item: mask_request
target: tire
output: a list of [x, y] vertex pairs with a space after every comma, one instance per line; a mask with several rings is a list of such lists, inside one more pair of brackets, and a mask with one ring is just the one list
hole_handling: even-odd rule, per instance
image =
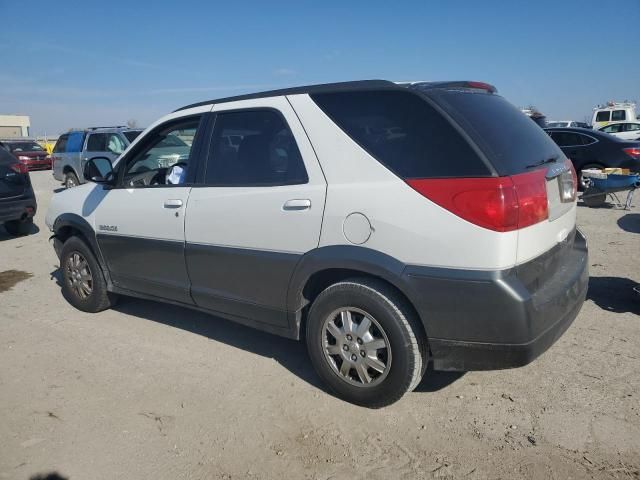
[[584, 204], [589, 207], [599, 207], [603, 206], [606, 202], [606, 198], [607, 196], [605, 192], [596, 187], [588, 187], [584, 192], [582, 198]]
[[5, 222], [4, 226], [6, 230], [10, 235], [17, 236], [25, 236], [31, 233], [33, 225], [33, 218], [28, 218], [24, 220], [16, 220]]
[[63, 244], [60, 257], [60, 265], [62, 272], [62, 293], [65, 299], [72, 305], [82, 311], [93, 313], [99, 312], [109, 308], [117, 302], [117, 296], [107, 290], [107, 285], [101, 268], [94, 254], [84, 241], [78, 237], [72, 236]]
[[371, 408], [379, 408], [392, 404], [418, 385], [424, 373], [428, 359], [426, 336], [411, 306], [395, 289], [381, 281], [365, 278], [353, 278], [331, 285], [317, 296], [310, 309], [306, 327], [306, 341], [312, 364], [320, 377], [337, 396], [349, 402]]
[[69, 189], [79, 185], [80, 184], [78, 178], [74, 172], [66, 172], [64, 175], [64, 184], [65, 188]]

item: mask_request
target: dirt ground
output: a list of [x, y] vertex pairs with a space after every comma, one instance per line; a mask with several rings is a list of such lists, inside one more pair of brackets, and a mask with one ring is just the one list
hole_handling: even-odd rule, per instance
[[261, 479], [520, 478], [640, 478], [640, 299], [630, 288], [640, 280], [640, 206], [631, 210], [579, 208], [578, 220], [589, 241], [591, 276], [588, 300], [572, 327], [548, 352], [527, 367], [505, 371], [452, 374], [429, 372], [417, 390], [393, 406], [373, 411], [342, 402], [324, 391], [309, 362], [304, 345], [181, 308], [128, 298], [112, 310], [93, 315], [78, 312], [61, 297], [56, 259], [43, 218], [53, 190], [58, 187], [48, 171], [31, 174], [39, 197], [38, 232], [23, 238], [10, 238], [0, 226], [0, 478], [23, 479], [54, 472], [68, 479]]

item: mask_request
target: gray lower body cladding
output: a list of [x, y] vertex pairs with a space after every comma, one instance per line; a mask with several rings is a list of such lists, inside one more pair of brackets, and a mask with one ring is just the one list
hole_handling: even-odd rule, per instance
[[458, 271], [408, 266], [402, 275], [413, 297], [413, 302], [426, 328], [435, 370], [483, 370], [516, 367], [529, 363], [553, 344], [575, 319], [585, 299], [588, 285], [588, 253], [586, 239], [577, 229], [566, 240], [538, 258], [510, 270], [490, 272], [472, 271]]
[[[98, 241], [113, 283], [112, 289], [120, 293], [167, 301], [206, 311], [264, 330], [291, 338], [299, 338], [299, 316], [302, 305], [291, 292], [300, 292], [311, 272], [338, 267], [347, 268], [383, 278], [393, 284], [408, 297], [423, 322], [429, 341], [434, 368], [441, 370], [478, 370], [508, 368], [527, 364], [543, 352], [566, 330], [578, 313], [585, 298], [588, 281], [588, 255], [586, 241], [579, 231], [573, 231], [565, 241], [538, 258], [509, 270], [487, 272], [405, 265], [380, 253], [360, 247], [337, 246], [321, 248], [304, 255], [174, 242], [99, 234]], [[307, 259], [308, 255], [316, 258], [312, 262]]]

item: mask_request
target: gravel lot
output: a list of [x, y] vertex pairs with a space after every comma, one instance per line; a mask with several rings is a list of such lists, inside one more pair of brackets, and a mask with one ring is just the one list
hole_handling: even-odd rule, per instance
[[48, 171], [31, 174], [38, 196], [37, 234], [22, 238], [10, 238], [0, 226], [0, 478], [23, 479], [52, 471], [71, 479], [210, 479], [497, 478], [640, 478], [640, 298], [630, 290], [640, 279], [640, 214], [637, 207], [631, 211], [579, 208], [578, 220], [590, 243], [591, 280], [588, 299], [572, 327], [547, 353], [527, 367], [514, 370], [460, 374], [429, 373], [417, 390], [387, 409], [369, 410], [347, 404], [326, 393], [311, 367], [303, 344], [269, 335], [182, 308], [127, 298], [113, 310], [93, 315], [77, 311], [63, 300], [58, 282], [58, 261], [49, 242], [44, 216], [52, 191], [58, 187]]

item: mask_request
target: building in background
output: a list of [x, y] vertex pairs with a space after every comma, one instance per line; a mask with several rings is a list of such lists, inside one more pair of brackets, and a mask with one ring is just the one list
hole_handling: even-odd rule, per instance
[[0, 138], [13, 138], [28, 137], [30, 134], [30, 117], [25, 115], [4, 115], [0, 114]]

